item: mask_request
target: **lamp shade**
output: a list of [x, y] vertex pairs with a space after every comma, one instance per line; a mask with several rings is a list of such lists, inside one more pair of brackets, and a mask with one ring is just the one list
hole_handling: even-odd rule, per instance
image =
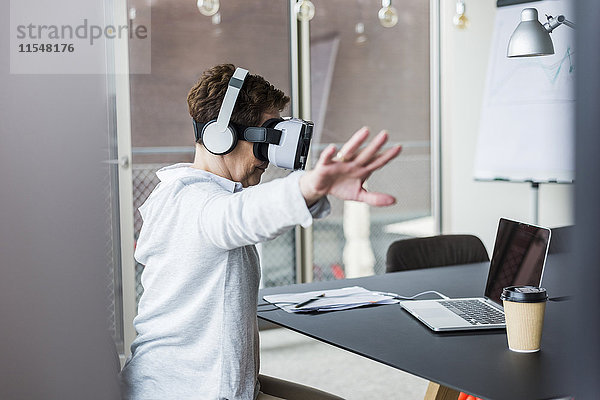
[[511, 36], [508, 46], [507, 57], [525, 57], [547, 55], [554, 54], [554, 47], [548, 31], [538, 20], [538, 11], [534, 8], [527, 8], [522, 10], [521, 17], [521, 21]]

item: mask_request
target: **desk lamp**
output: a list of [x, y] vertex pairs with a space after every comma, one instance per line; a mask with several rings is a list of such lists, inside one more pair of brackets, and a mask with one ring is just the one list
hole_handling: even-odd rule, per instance
[[538, 20], [538, 11], [534, 8], [524, 8], [521, 14], [521, 21], [511, 36], [508, 46], [507, 57], [526, 57], [548, 55], [554, 54], [554, 48], [550, 34], [554, 29], [563, 24], [574, 29], [575, 25], [569, 21], [562, 14], [555, 18], [551, 16], [547, 16], [547, 22], [542, 25]]

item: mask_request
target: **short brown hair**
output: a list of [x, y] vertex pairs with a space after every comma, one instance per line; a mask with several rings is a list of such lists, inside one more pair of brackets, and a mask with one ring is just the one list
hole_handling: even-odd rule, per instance
[[[272, 85], [261, 76], [248, 74], [240, 91], [231, 118], [231, 122], [248, 126], [258, 126], [265, 112], [282, 111], [290, 99], [283, 92]], [[222, 64], [214, 67], [204, 72], [199, 80], [190, 91], [187, 98], [189, 112], [192, 118], [198, 122], [205, 123], [217, 118], [221, 106], [227, 89], [228, 83], [236, 68], [231, 64]]]

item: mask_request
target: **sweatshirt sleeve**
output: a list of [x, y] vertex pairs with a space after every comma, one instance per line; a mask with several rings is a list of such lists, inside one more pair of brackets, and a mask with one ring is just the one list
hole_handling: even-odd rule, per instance
[[307, 227], [311, 225], [314, 218], [320, 218], [329, 214], [330, 206], [326, 197], [322, 198], [309, 209], [300, 191], [299, 180], [304, 172], [295, 172], [286, 177], [245, 189], [236, 193], [223, 192], [210, 197], [204, 204], [199, 221], [201, 228], [214, 245], [227, 250], [235, 248], [258, 243], [273, 239], [298, 224]]

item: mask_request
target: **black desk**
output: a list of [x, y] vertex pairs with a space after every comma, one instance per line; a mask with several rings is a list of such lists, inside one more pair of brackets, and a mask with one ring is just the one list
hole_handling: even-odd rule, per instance
[[[318, 314], [291, 314], [272, 307], [259, 306], [258, 317], [322, 341], [448, 387], [487, 399], [547, 399], [561, 397], [571, 392], [563, 376], [567, 356], [564, 341], [568, 320], [570, 301], [562, 302], [548, 302], [540, 352], [531, 354], [514, 353], [508, 349], [504, 330], [462, 333], [434, 333], [397, 305], [387, 305]], [[260, 293], [262, 305], [262, 295], [336, 288], [357, 285], [369, 289], [410, 295], [426, 290], [437, 290], [451, 297], [482, 296], [485, 285], [488, 263], [401, 272], [363, 278], [262, 289]], [[569, 295], [560, 289], [570, 267], [566, 254], [548, 257], [543, 283], [551, 297]]]

